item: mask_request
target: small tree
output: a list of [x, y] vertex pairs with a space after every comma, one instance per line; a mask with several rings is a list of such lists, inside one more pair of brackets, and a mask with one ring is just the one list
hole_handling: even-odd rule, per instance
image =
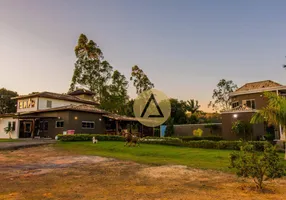
[[265, 180], [279, 178], [283, 176], [285, 172], [283, 165], [280, 161], [280, 159], [275, 147], [270, 144], [265, 145], [263, 153], [254, 151], [253, 145], [247, 144], [242, 146], [239, 152], [235, 152], [230, 154], [230, 163], [231, 161], [230, 167], [236, 169], [236, 174], [240, 177], [248, 177], [252, 178], [256, 185], [259, 190], [263, 190], [263, 183]]
[[251, 141], [252, 139], [252, 129], [251, 124], [243, 121], [237, 120], [239, 121], [234, 122], [232, 125], [232, 132], [239, 136], [243, 137], [243, 140], [247, 140], [248, 136], [250, 136]]
[[12, 139], [12, 135], [11, 137], [12, 132], [12, 128], [13, 127], [9, 126], [5, 128], [4, 129], [5, 133], [8, 134], [9, 134], [9, 139]]
[[170, 137], [174, 135], [174, 124], [173, 126], [174, 121], [172, 117], [168, 122], [167, 125], [165, 132], [165, 137]]

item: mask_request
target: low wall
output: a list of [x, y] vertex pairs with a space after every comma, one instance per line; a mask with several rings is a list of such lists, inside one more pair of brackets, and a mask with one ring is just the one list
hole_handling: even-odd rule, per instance
[[222, 134], [222, 123], [212, 123], [212, 125], [215, 125], [215, 128], [212, 129], [208, 127], [207, 126], [211, 125], [209, 124], [188, 124], [178, 125], [174, 125], [174, 135], [177, 136], [193, 136], [193, 131], [199, 128], [203, 131], [203, 135], [201, 136], [212, 136], [216, 135], [217, 136], [221, 136]]

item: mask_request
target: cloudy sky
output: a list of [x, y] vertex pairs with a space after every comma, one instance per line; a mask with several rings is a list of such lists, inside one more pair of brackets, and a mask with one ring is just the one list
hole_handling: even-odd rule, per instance
[[[86, 1], [42, 0], [38, 1], [26, 0], [0, 0], [0, 86], [16, 91], [20, 94], [25, 94], [35, 91], [67, 92], [73, 72], [75, 57], [73, 50], [76, 44], [78, 36], [82, 33], [86, 34], [89, 39], [96, 41], [103, 51], [106, 59], [117, 69], [127, 77], [130, 77], [131, 67], [136, 64], [143, 69], [158, 89], [164, 92], [170, 97], [187, 100], [193, 98], [198, 99], [204, 110], [207, 110], [207, 104], [211, 100], [212, 92], [219, 80], [223, 78], [232, 80], [239, 86], [247, 82], [270, 79], [285, 84], [286, 71], [281, 68], [286, 61], [285, 57], [286, 53], [286, 1], [246, 0], [237, 1], [219, 0], [190, 0], [186, 1], [180, 0], [98, 0]], [[136, 97], [134, 88], [130, 82], [129, 93], [131, 97]]]

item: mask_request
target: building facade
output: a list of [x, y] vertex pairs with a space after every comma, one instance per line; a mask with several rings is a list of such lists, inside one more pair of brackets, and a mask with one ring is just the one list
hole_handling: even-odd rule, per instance
[[42, 138], [50, 138], [54, 139], [57, 134], [72, 131], [76, 133], [84, 133], [103, 134], [108, 132], [118, 134], [118, 133], [122, 127], [129, 123], [135, 123], [138, 121], [134, 118], [127, 117], [113, 114], [98, 108], [99, 104], [94, 101], [93, 94], [92, 92], [84, 90], [78, 90], [68, 94], [61, 94], [46, 92], [37, 93], [15, 97], [17, 100], [17, 113], [1, 115], [0, 118], [0, 138], [9, 138], [9, 135], [3, 130], [9, 127], [12, 138], [33, 138], [37, 137]]
[[[258, 110], [262, 108], [267, 106], [268, 102], [267, 98], [264, 97], [264, 92], [273, 92], [279, 95], [286, 96], [286, 87], [278, 83], [268, 80], [267, 81], [263, 81], [248, 83], [244, 85], [238, 89], [234, 92], [230, 94], [232, 109], [222, 112], [222, 134], [223, 138], [230, 140], [236, 140], [241, 137], [232, 132], [232, 126], [237, 120], [249, 123], [254, 113]], [[281, 126], [274, 126], [269, 124], [265, 122], [266, 123], [255, 124], [251, 125], [251, 136], [247, 139], [256, 140], [262, 137], [267, 133], [273, 135], [274, 140], [285, 140], [285, 135], [284, 130], [282, 130]]]

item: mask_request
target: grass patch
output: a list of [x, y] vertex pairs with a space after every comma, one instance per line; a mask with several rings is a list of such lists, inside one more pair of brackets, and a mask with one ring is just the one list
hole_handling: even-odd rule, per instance
[[[91, 155], [96, 155], [100, 156], [118, 158], [118, 159], [135, 161], [140, 163], [157, 165], [168, 164], [186, 165], [190, 167], [204, 169], [209, 169], [225, 171], [233, 171], [228, 168], [229, 164], [229, 155], [233, 150], [227, 150], [205, 149], [183, 147], [173, 146], [169, 146], [149, 144], [143, 144], [139, 147], [124, 147], [124, 142], [116, 141], [101, 141], [97, 144], [92, 144], [92, 142], [58, 142], [55, 146], [62, 149], [69, 151], [76, 154]], [[284, 157], [284, 153], [280, 153], [281, 159], [282, 161]], [[283, 161], [283, 162], [286, 167], [286, 161]]]
[[21, 142], [21, 140], [15, 139], [0, 139], [0, 142]]

